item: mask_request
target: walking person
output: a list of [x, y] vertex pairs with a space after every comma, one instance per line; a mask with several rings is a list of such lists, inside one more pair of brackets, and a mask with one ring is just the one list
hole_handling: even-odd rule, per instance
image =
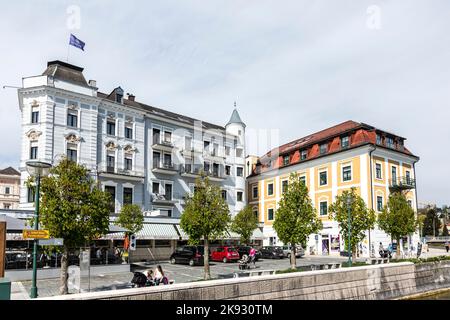
[[450, 242], [448, 241], [447, 240], [445, 244], [446, 252], [449, 253], [450, 247]]
[[253, 263], [255, 267], [256, 261], [255, 263], [256, 259], [256, 250], [253, 248], [255, 247], [251, 247], [249, 251], [250, 263]]

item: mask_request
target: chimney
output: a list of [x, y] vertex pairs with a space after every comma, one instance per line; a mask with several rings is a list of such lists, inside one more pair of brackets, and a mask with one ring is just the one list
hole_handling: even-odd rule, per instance
[[135, 96], [133, 94], [127, 93], [127, 96], [129, 97], [127, 97], [129, 101], [135, 101]]
[[89, 80], [89, 86], [92, 87], [97, 88], [96, 80]]

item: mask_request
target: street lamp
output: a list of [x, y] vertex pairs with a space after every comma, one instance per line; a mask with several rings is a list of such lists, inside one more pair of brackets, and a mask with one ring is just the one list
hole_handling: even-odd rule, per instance
[[[30, 176], [36, 177], [35, 198], [35, 206], [34, 225], [34, 229], [37, 230], [39, 229], [39, 199], [40, 181], [41, 177], [48, 175], [51, 164], [43, 162], [37, 161], [27, 161], [26, 166], [27, 170]], [[32, 284], [30, 296], [32, 298], [37, 298], [37, 288], [36, 284], [37, 274], [37, 248], [38, 240], [34, 238], [33, 257], [33, 265]]]
[[353, 201], [352, 196], [353, 195], [348, 195], [346, 199], [346, 201], [348, 212], [348, 256], [348, 266], [351, 267], [352, 265], [352, 257], [351, 238], [351, 206]]

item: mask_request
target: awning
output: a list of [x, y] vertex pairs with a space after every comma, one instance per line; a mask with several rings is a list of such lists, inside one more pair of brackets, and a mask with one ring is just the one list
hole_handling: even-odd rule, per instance
[[179, 224], [175, 224], [175, 226], [181, 236], [181, 240], [188, 240], [189, 238], [188, 234], [181, 228]]
[[[250, 239], [253, 240], [262, 240], [264, 239], [264, 235], [263, 234], [259, 228], [258, 228], [254, 230], [252, 235]], [[229, 239], [240, 239], [240, 235], [232, 231], [228, 231], [229, 237]]]
[[15, 233], [22, 232], [22, 230], [32, 229], [31, 226], [27, 226], [25, 220], [21, 219], [14, 218], [7, 215], [0, 215], [0, 221], [6, 221], [6, 225], [7, 233]]
[[143, 229], [136, 234], [138, 240], [139, 239], [145, 240], [152, 239], [179, 239], [178, 234], [173, 224], [157, 224], [149, 223], [144, 225]]

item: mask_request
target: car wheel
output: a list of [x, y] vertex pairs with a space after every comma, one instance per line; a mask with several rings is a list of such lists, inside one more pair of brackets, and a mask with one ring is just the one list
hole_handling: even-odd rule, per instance
[[176, 262], [175, 258], [171, 258], [170, 262], [171, 264], [175, 264]]
[[227, 261], [228, 261], [226, 257], [224, 257], [222, 261], [224, 262], [222, 263], [227, 263]]
[[195, 264], [194, 260], [192, 259], [190, 259], [189, 264], [189, 266], [194, 266]]

